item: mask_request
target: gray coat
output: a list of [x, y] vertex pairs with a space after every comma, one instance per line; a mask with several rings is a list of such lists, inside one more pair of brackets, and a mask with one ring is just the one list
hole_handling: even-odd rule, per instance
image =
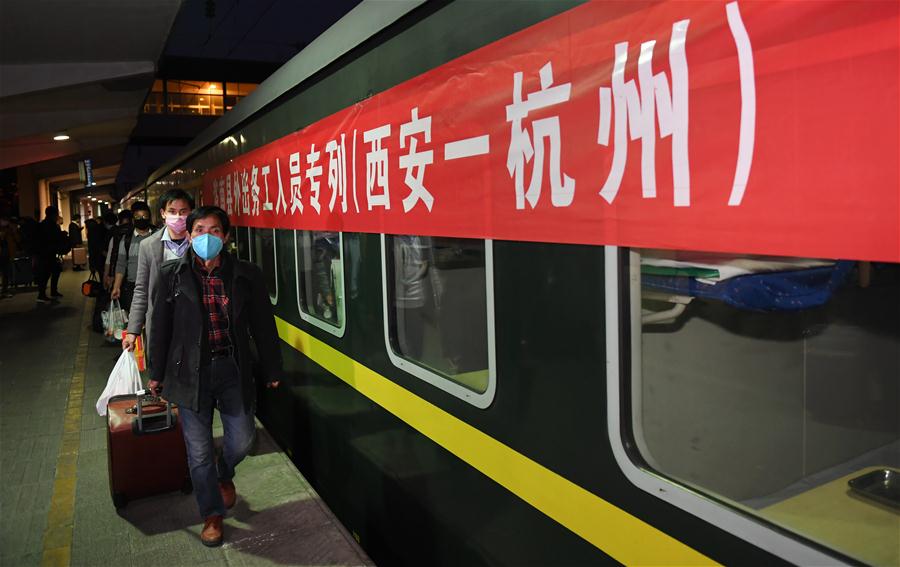
[[163, 261], [164, 245], [161, 238], [167, 229], [164, 227], [142, 241], [140, 245], [134, 291], [127, 328], [127, 332], [133, 334], [139, 334], [146, 324], [147, 337], [148, 344], [150, 339], [150, 314], [152, 314], [155, 291], [158, 279], [159, 269]]

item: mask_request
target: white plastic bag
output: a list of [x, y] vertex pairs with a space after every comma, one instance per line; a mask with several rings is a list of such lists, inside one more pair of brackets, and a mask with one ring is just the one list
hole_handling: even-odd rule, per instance
[[120, 315], [119, 324], [114, 330], [114, 337], [120, 342], [124, 337], [127, 326], [128, 320], [128, 312], [124, 309], [120, 308], [119, 313]]
[[104, 416], [107, 414], [107, 406], [110, 399], [116, 395], [134, 394], [142, 389], [142, 380], [135, 359], [131, 352], [123, 350], [109, 377], [106, 387], [96, 403], [96, 409], [99, 415]]
[[[104, 328], [106, 340], [110, 342], [114, 342], [121, 341], [126, 325], [127, 318], [124, 310], [122, 309], [118, 300], [112, 300], [109, 307], [106, 318], [104, 320]], [[101, 311], [101, 318], [103, 314]]]

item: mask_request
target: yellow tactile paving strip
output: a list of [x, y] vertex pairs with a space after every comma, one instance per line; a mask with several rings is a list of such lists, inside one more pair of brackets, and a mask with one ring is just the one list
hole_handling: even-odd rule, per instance
[[73, 524], [78, 453], [80, 447], [82, 412], [91, 318], [93, 305], [87, 301], [83, 309], [81, 326], [72, 379], [68, 395], [64, 421], [63, 435], [58, 455], [52, 497], [42, 547], [42, 567], [69, 567], [73, 537]]

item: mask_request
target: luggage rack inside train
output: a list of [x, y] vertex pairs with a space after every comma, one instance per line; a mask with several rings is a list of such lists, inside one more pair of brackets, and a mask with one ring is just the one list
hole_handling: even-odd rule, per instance
[[640, 264], [642, 299], [641, 323], [662, 325], [675, 323], [696, 297], [719, 301], [741, 310], [768, 311], [796, 311], [818, 307], [827, 303], [837, 289], [844, 285], [856, 262], [764, 257], [737, 257], [723, 254], [654, 251], [641, 253]]

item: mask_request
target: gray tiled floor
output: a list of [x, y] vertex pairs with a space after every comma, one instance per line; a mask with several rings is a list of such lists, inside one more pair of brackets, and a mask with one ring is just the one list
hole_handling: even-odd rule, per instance
[[[119, 353], [115, 345], [106, 345], [100, 335], [90, 332], [77, 468], [71, 565], [88, 566], [116, 564], [137, 566], [218, 565], [250, 566], [269, 565], [367, 565], [371, 563], [260, 425], [255, 452], [239, 466], [236, 481], [240, 498], [226, 521], [226, 545], [212, 550], [201, 545], [198, 539], [201, 523], [193, 497], [177, 493], [136, 501], [117, 512], [111, 503], [108, 484], [105, 419], [97, 415], [94, 406]], [[20, 292], [14, 298], [0, 301], [0, 488], [0, 565], [40, 565], [66, 406], [82, 324], [83, 310], [94, 304], [79, 295], [83, 273], [63, 272], [60, 288], [66, 297], [55, 305], [34, 305], [34, 292]]]
[[0, 301], [0, 487], [0, 562], [4, 565], [38, 565], [41, 559], [43, 536], [47, 521], [68, 393], [73, 371], [81, 320], [83, 298], [77, 296], [77, 280], [70, 275], [62, 283], [63, 301], [53, 305], [35, 305], [35, 292], [17, 294], [14, 298]]

